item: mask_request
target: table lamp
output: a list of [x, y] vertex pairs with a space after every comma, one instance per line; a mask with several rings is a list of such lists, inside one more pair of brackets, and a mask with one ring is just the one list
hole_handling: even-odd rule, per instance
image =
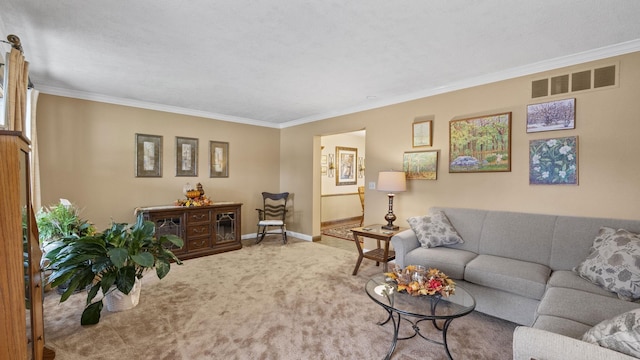
[[385, 217], [387, 221], [387, 225], [382, 226], [383, 229], [392, 230], [398, 230], [399, 226], [394, 226], [392, 222], [396, 220], [396, 216], [393, 212], [393, 200], [395, 195], [394, 193], [406, 191], [406, 176], [405, 172], [399, 171], [381, 171], [378, 175], [378, 182], [377, 191], [384, 191], [388, 192], [389, 204], [388, 212]]

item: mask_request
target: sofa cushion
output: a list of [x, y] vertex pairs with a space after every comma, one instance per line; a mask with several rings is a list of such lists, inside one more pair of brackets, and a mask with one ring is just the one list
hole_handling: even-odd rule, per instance
[[580, 339], [586, 331], [590, 330], [591, 326], [580, 322], [554, 316], [544, 315], [539, 315], [536, 319], [532, 327], [539, 329], [548, 331], [573, 338]]
[[431, 248], [425, 248], [419, 247], [406, 254], [404, 260], [404, 265], [422, 265], [428, 268], [437, 268], [453, 279], [463, 279], [465, 268], [466, 264], [478, 255], [465, 250], [455, 249], [445, 247]]
[[603, 227], [594, 241], [591, 253], [575, 270], [580, 276], [615, 293], [623, 300], [635, 300], [640, 299], [640, 236], [623, 229], [612, 232], [610, 228]]
[[581, 340], [592, 343], [629, 355], [636, 357], [640, 357], [640, 309], [635, 309], [602, 322], [598, 324], [585, 333]]
[[582, 323], [589, 326], [593, 326], [600, 322], [613, 317], [617, 315], [640, 307], [640, 304], [626, 301], [622, 301], [616, 297], [605, 296], [591, 293], [579, 290], [559, 287], [548, 288], [537, 310], [538, 315], [545, 315], [558, 317]]
[[464, 242], [453, 226], [451, 224], [444, 212], [440, 211], [434, 211], [428, 215], [412, 217], [408, 218], [407, 221], [417, 237], [422, 246], [430, 248], [446, 245], [452, 245]]
[[552, 271], [546, 266], [535, 263], [495, 256], [481, 254], [468, 263], [465, 270], [464, 279], [469, 282], [512, 293], [533, 299], [541, 299], [545, 291], [547, 281]]
[[615, 294], [579, 276], [574, 271], [561, 270], [557, 271], [553, 271], [546, 287], [562, 287], [575, 289], [609, 297], [613, 297], [618, 298]]

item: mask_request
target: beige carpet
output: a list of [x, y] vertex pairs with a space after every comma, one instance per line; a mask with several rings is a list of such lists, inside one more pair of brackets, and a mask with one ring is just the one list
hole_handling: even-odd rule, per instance
[[[45, 321], [46, 343], [57, 351], [57, 360], [102, 359], [380, 359], [387, 353], [393, 332], [390, 324], [380, 326], [375, 323], [385, 318], [385, 312], [365, 294], [364, 285], [369, 277], [382, 271], [374, 262], [365, 259], [357, 276], [350, 275], [357, 257], [355, 253], [310, 242], [298, 241], [292, 238], [287, 246], [267, 239], [259, 245], [247, 246], [240, 250], [186, 261], [183, 266], [173, 266], [168, 276], [160, 281], [153, 275], [144, 276], [140, 303], [135, 309], [112, 314], [104, 309], [100, 324], [81, 328], [79, 321], [86, 294], [75, 294], [66, 303], [59, 304], [57, 292], [48, 292], [45, 298]], [[448, 339], [455, 359], [512, 359], [511, 343], [514, 324], [474, 312], [451, 323]], [[419, 338], [399, 342], [393, 358], [399, 360], [428, 359], [446, 359], [443, 348]]]

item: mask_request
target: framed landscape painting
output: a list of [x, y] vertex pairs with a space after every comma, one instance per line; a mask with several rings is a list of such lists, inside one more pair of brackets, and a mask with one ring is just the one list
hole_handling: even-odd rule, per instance
[[529, 105], [527, 107], [527, 133], [547, 131], [575, 129], [575, 98], [567, 99]]
[[407, 180], [414, 179], [437, 180], [438, 156], [438, 150], [432, 151], [421, 151], [405, 152], [403, 159], [403, 170], [406, 174]]
[[535, 185], [578, 185], [578, 136], [565, 137], [548, 139], [531, 140], [529, 146], [529, 174], [530, 184]]
[[450, 146], [449, 173], [488, 172], [506, 172], [511, 171], [511, 112], [473, 118], [450, 121]]
[[357, 173], [357, 148], [340, 147], [336, 147], [336, 186], [345, 185], [356, 185], [357, 181], [356, 177]]
[[162, 177], [162, 146], [163, 140], [162, 136], [143, 134], [136, 134], [135, 138], [136, 154], [135, 177]]

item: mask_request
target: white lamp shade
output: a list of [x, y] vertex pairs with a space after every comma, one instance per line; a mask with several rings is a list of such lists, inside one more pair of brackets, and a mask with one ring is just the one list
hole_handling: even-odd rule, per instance
[[406, 191], [406, 176], [405, 172], [399, 171], [381, 171], [378, 175], [378, 183], [377, 190], [391, 193], [400, 192]]

